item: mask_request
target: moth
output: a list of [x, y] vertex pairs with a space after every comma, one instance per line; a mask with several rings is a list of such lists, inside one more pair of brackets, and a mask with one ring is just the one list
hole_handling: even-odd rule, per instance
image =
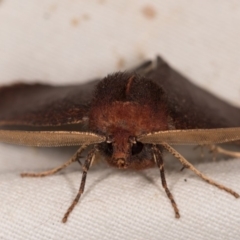
[[[80, 146], [77, 152], [67, 161], [62, 165], [51, 170], [39, 173], [22, 173], [22, 177], [40, 177], [52, 175], [67, 167], [72, 163], [78, 161], [82, 167], [82, 178], [78, 193], [62, 219], [64, 224], [83, 193], [88, 170], [96, 157], [96, 153], [103, 155], [109, 165], [121, 169], [131, 169], [138, 170], [158, 166], [163, 187], [172, 205], [176, 218], [180, 217], [177, 205], [167, 186], [164, 172], [163, 151], [166, 150], [176, 157], [184, 167], [191, 170], [205, 181], [227, 192], [239, 199], [239, 194], [209, 178], [199, 171], [171, 146], [176, 145], [199, 145], [203, 146], [231, 142], [239, 144], [240, 140], [240, 109], [230, 105], [191, 83], [184, 77], [172, 68], [158, 56], [155, 61], [147, 61], [137, 68], [129, 71], [111, 74], [100, 80], [95, 80], [85, 84], [68, 86], [54, 86], [42, 84], [28, 84], [20, 83], [0, 88], [0, 141], [6, 143], [40, 147]], [[89, 145], [91, 147], [83, 164], [79, 161], [82, 153]], [[232, 152], [232, 156], [239, 156], [239, 152]]]

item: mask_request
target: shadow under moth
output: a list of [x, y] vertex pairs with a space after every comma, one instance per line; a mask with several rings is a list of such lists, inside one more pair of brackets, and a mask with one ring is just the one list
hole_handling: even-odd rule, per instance
[[[81, 146], [76, 153], [64, 164], [51, 170], [39, 173], [23, 173], [22, 177], [41, 177], [51, 175], [60, 171], [78, 160], [82, 167], [82, 178], [78, 193], [62, 219], [65, 223], [83, 193], [88, 170], [95, 159], [97, 152], [103, 156], [109, 165], [121, 169], [130, 169], [139, 170], [155, 166], [159, 168], [162, 185], [173, 207], [176, 219], [180, 217], [179, 211], [173, 196], [169, 190], [165, 179], [163, 157], [163, 150], [167, 150], [179, 160], [184, 167], [188, 168], [205, 181], [225, 191], [238, 198], [239, 194], [209, 178], [199, 171], [171, 146], [176, 145], [197, 145], [201, 146], [232, 142], [236, 144], [240, 143], [240, 109], [230, 105], [191, 83], [168, 65], [163, 59], [157, 57], [156, 61], [147, 61], [137, 68], [130, 71], [114, 73], [100, 80], [95, 80], [81, 85], [63, 86], [54, 86], [42, 84], [28, 84], [20, 83], [0, 88], [0, 141], [6, 143], [42, 147]], [[89, 145], [91, 147], [83, 164], [79, 161], [81, 154]], [[227, 153], [233, 156], [240, 156], [240, 152], [228, 152], [223, 149], [219, 148], [223, 153]]]

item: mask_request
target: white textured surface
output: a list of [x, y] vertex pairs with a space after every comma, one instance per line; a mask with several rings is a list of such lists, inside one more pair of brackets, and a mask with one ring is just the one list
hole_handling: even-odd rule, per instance
[[[106, 0], [84, 1], [64, 0], [60, 1], [14, 0], [1, 0], [0, 8], [0, 84], [6, 84], [21, 79], [31, 82], [37, 79], [46, 82], [62, 84], [77, 82], [104, 75], [110, 72], [134, 66], [146, 59], [160, 54], [173, 66], [189, 77], [195, 82], [233, 103], [240, 106], [240, 73], [239, 69], [240, 57], [240, 3], [234, 0], [224, 1], [203, 1], [199, 0], [187, 1], [142, 1], [136, 0], [110, 1]], [[203, 182], [186, 170], [179, 172], [180, 165], [168, 163], [166, 171], [168, 183], [180, 210], [181, 218], [176, 221], [170, 204], [161, 187], [158, 170], [154, 169], [141, 172], [121, 172], [110, 168], [94, 166], [89, 172], [85, 193], [80, 204], [76, 208], [65, 225], [61, 223], [61, 218], [74, 197], [79, 185], [80, 178], [79, 165], [63, 174], [41, 179], [21, 179], [18, 173], [28, 170], [43, 170], [56, 166], [64, 161], [73, 153], [74, 149], [64, 151], [17, 147], [0, 144], [0, 239], [237, 239], [240, 235], [240, 201], [225, 193]], [[209, 176], [240, 192], [239, 184], [240, 180], [239, 174], [240, 164], [239, 160], [232, 160], [216, 162], [204, 161], [197, 163], [195, 158], [195, 165]], [[148, 17], [143, 13], [145, 8], [151, 8], [155, 13], [152, 17]], [[194, 159], [197, 154], [186, 159]]]

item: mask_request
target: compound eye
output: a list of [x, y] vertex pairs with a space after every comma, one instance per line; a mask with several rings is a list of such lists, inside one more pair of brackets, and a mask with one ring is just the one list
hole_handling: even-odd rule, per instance
[[112, 143], [107, 143], [107, 149], [106, 150], [108, 155], [112, 155], [113, 153], [113, 147]]
[[137, 141], [137, 142], [132, 145], [132, 155], [134, 155], [139, 154], [142, 150], [144, 145], [143, 144], [143, 143]]

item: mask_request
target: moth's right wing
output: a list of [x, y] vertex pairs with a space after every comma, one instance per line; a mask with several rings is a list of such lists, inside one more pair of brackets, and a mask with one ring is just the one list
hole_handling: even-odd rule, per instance
[[42, 84], [28, 84], [20, 83], [0, 88], [0, 128], [4, 128], [4, 126], [13, 127], [18, 130], [18, 126], [34, 127], [51, 126], [59, 126], [77, 124], [84, 124], [87, 120], [89, 108], [89, 104], [92, 98], [96, 86], [99, 80], [95, 80], [84, 84], [64, 86], [54, 86]]

